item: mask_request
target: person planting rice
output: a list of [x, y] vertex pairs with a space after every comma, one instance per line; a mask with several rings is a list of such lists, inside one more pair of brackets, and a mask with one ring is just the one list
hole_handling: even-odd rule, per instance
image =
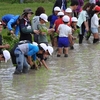
[[20, 15], [7, 14], [3, 16], [2, 17], [2, 24], [4, 28], [8, 28], [8, 32], [9, 31], [8, 35], [12, 34], [14, 36], [18, 36], [19, 32], [19, 21]]
[[[40, 54], [44, 54], [44, 51], [45, 53], [48, 49], [47, 45], [43, 43], [42, 43], [38, 45], [37, 45], [30, 43], [24, 43], [26, 44], [21, 44], [17, 46], [14, 52], [14, 53], [16, 57], [17, 68], [15, 70], [14, 74], [16, 74], [27, 73], [30, 68], [30, 66], [33, 66], [33, 62], [34, 61], [35, 66], [37, 66], [38, 67], [36, 63], [36, 58], [37, 56], [35, 55]], [[48, 51], [50, 54], [51, 55], [53, 51], [53, 49], [51, 53], [51, 51]], [[45, 67], [48, 69], [48, 68], [46, 65]], [[25, 56], [27, 56], [27, 60], [26, 57]], [[33, 59], [33, 60], [32, 62], [32, 57]]]

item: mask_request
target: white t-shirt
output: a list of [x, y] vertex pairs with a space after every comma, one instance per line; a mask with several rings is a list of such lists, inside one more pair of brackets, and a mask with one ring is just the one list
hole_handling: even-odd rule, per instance
[[94, 14], [92, 18], [91, 19], [91, 28], [98, 28], [99, 26], [99, 19], [97, 15], [98, 14]]
[[71, 27], [67, 26], [69, 25], [64, 24], [60, 24], [58, 28], [59, 33], [59, 37], [68, 37], [69, 34], [72, 34], [72, 30]]

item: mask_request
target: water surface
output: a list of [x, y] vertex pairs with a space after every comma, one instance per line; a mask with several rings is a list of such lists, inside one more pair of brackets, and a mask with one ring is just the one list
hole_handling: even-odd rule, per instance
[[17, 75], [13, 75], [13, 73], [15, 69], [10, 61], [6, 64], [2, 63], [0, 63], [0, 100], [100, 100], [100, 44], [94, 44], [96, 45], [85, 43], [81, 45], [80, 45], [76, 43], [74, 46], [76, 48], [73, 50], [69, 50], [69, 56], [68, 58], [62, 57], [65, 55], [61, 54], [63, 55], [59, 58], [56, 57], [56, 54], [55, 54], [47, 60], [47, 63], [50, 69], [49, 71], [44, 68], [44, 67], [39, 70], [29, 70], [31, 71], [27, 74]]

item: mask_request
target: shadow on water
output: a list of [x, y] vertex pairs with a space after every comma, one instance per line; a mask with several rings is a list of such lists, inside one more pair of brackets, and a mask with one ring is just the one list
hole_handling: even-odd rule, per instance
[[86, 44], [78, 45], [80, 44], [75, 44], [75, 49], [69, 51], [69, 56], [68, 58], [64, 58], [63, 55], [59, 58], [56, 57], [56, 54], [49, 58], [47, 62], [50, 68], [50, 71], [48, 71], [44, 68], [42, 68], [39, 70], [29, 70], [31, 71], [27, 74], [17, 75], [13, 75], [13, 73], [15, 69], [10, 61], [6, 64], [2, 63], [0, 63], [0, 100], [100, 100], [100, 55], [100, 44], [92, 45], [94, 44]]

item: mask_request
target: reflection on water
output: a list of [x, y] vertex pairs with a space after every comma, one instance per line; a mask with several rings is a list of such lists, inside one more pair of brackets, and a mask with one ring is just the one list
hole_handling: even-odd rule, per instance
[[0, 100], [100, 100], [100, 44], [95, 45], [91, 44], [86, 44], [78, 45], [80, 44], [75, 44], [75, 50], [69, 51], [69, 56], [68, 58], [64, 58], [62, 54], [61, 58], [57, 58], [56, 55], [53, 55], [53, 56], [49, 58], [47, 62], [50, 68], [50, 71], [48, 71], [44, 68], [42, 68], [39, 70], [38, 71], [32, 70], [27, 74], [17, 75], [13, 75], [14, 69], [10, 61], [8, 64], [0, 63]]

